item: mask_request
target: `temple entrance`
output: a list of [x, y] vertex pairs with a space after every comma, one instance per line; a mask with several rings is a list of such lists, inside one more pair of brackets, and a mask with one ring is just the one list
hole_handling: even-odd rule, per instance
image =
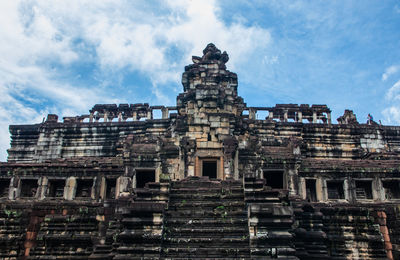
[[213, 161], [203, 161], [202, 170], [202, 176], [207, 176], [211, 179], [216, 179], [217, 177], [217, 161], [215, 160]]

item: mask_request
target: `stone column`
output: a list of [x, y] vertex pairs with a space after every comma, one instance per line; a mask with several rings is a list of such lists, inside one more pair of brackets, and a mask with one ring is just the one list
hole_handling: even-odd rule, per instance
[[249, 111], [249, 119], [254, 120], [256, 119], [256, 111], [254, 109], [250, 108]]
[[316, 111], [313, 111], [313, 123], [317, 123], [317, 115]]
[[150, 108], [147, 112], [147, 119], [149, 120], [153, 119], [152, 111]]
[[73, 200], [75, 197], [77, 185], [77, 182], [75, 177], [70, 177], [68, 178], [67, 178], [65, 187], [64, 188], [64, 199], [67, 200]]
[[297, 114], [297, 122], [302, 122], [302, 111], [298, 111]]
[[169, 112], [168, 108], [164, 107], [162, 109], [162, 119], [168, 119]]
[[91, 112], [89, 118], [89, 122], [92, 123], [93, 121], [93, 116], [94, 118], [93, 112]]
[[132, 112], [133, 121], [136, 121], [137, 119], [137, 112], [135, 111]]
[[239, 153], [238, 148], [235, 153], [234, 164], [234, 179], [239, 180]]
[[38, 191], [37, 195], [39, 200], [43, 200], [46, 196], [46, 195], [48, 188], [48, 178], [44, 176], [44, 177], [39, 178], [39, 182]]
[[303, 200], [306, 200], [307, 196], [306, 187], [306, 179], [304, 177], [300, 177], [299, 184], [299, 194]]
[[268, 119], [273, 120], [274, 114], [273, 116], [273, 111], [269, 111]]
[[100, 190], [99, 195], [100, 199], [104, 200], [105, 198], [106, 200], [106, 190], [107, 188], [106, 179], [105, 177], [101, 177], [100, 184]]
[[108, 117], [109, 113], [107, 110], [104, 114], [104, 122], [107, 122], [108, 121]]
[[284, 110], [284, 116], [283, 121], [286, 122], [288, 121], [288, 110]]
[[317, 200], [320, 201], [326, 201], [328, 200], [328, 196], [327, 185], [326, 180], [318, 178], [316, 182]]
[[9, 192], [9, 198], [10, 200], [14, 200], [19, 197], [20, 193], [20, 181], [19, 177], [15, 177], [17, 176], [13, 177], [12, 177], [10, 181]]
[[331, 112], [328, 112], [327, 115], [328, 124], [331, 124]]
[[350, 201], [352, 198], [352, 202], [354, 202], [355, 198], [355, 195], [354, 198], [352, 193], [351, 195], [350, 184], [348, 179], [344, 179], [343, 183], [343, 187], [344, 195], [345, 200]]
[[120, 176], [117, 180], [116, 183], [116, 198], [122, 197], [129, 196], [131, 187], [132, 187], [132, 179], [129, 177]]
[[122, 120], [122, 112], [119, 112], [118, 115], [118, 122], [121, 122]]
[[372, 194], [373, 200], [382, 201], [386, 200], [385, 199], [385, 193], [382, 182], [381, 181], [379, 177], [375, 177], [372, 182], [371, 184], [372, 186]]

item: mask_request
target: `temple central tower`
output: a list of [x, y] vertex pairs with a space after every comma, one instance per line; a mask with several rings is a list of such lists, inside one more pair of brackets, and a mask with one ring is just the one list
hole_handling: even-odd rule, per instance
[[203, 57], [192, 56], [193, 64], [186, 66], [182, 78], [184, 93], [180, 94], [177, 99], [177, 108], [179, 117], [183, 119], [187, 128], [183, 140], [186, 144], [182, 154], [186, 166], [185, 170], [189, 176], [206, 176], [223, 179], [228, 176], [233, 176], [235, 171], [235, 160], [237, 148], [237, 141], [233, 136], [237, 117], [241, 115], [244, 107], [243, 99], [237, 96], [237, 91], [238, 83], [236, 74], [226, 69], [226, 63], [229, 59], [228, 54], [219, 50], [215, 45], [210, 43], [203, 51]]

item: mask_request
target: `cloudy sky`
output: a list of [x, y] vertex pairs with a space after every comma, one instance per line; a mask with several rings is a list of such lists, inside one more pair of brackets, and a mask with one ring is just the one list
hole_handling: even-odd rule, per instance
[[231, 56], [227, 68], [239, 75], [239, 92], [249, 106], [272, 106], [278, 103], [288, 103], [327, 104], [333, 111], [333, 118], [340, 116], [347, 107], [356, 113], [360, 122], [366, 122], [368, 112], [384, 124], [400, 125], [400, 0], [318, 1], [246, 1], [204, 1], [175, 0], [165, 1], [82, 1], [32, 1], [2, 0], [0, 4], [0, 148], [0, 160], [5, 161], [9, 141], [8, 124], [38, 123], [49, 113], [55, 113], [61, 117], [86, 114], [95, 103], [149, 103], [153, 105], [175, 105], [176, 95], [182, 91], [180, 79], [184, 66], [191, 63], [191, 55], [200, 55], [207, 43], [212, 42]]

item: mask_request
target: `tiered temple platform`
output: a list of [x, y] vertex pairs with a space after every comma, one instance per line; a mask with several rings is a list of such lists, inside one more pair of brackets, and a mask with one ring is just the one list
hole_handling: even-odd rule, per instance
[[85, 115], [65, 117], [60, 121], [57, 115], [49, 114], [45, 122], [29, 125], [10, 125], [11, 145], [7, 162], [0, 163], [0, 259], [276, 259], [400, 259], [400, 127], [380, 125], [373, 121], [359, 123], [353, 111], [347, 110], [334, 122], [331, 117], [331, 111], [326, 105], [288, 104], [260, 107], [247, 106], [237, 92], [238, 82], [237, 75], [226, 68], [227, 54], [209, 43], [200, 57], [194, 56], [182, 75], [183, 93], [178, 95], [176, 106], [155, 106], [147, 104], [97, 104]]

